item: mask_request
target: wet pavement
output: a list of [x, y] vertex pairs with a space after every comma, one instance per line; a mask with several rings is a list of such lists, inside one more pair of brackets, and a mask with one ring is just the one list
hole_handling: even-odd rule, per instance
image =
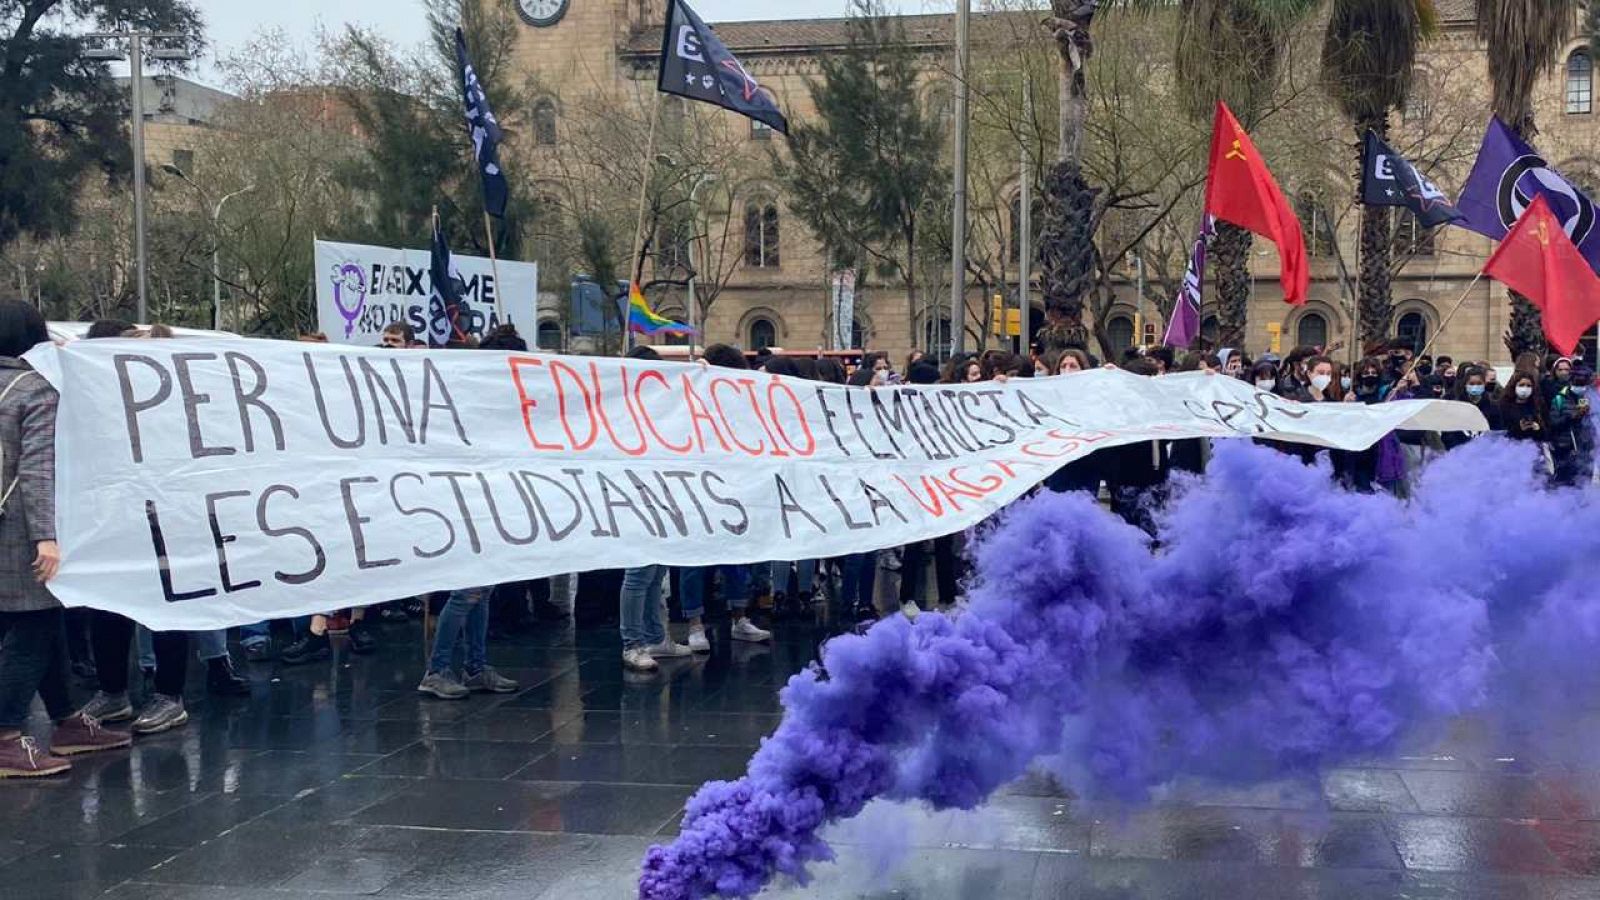
[[[23, 898], [265, 898], [358, 896], [546, 900], [629, 897], [643, 850], [675, 833], [684, 799], [704, 780], [735, 777], [777, 719], [776, 687], [813, 657], [819, 632], [782, 624], [771, 647], [717, 641], [710, 659], [665, 662], [656, 676], [624, 675], [614, 626], [556, 626], [491, 644], [491, 662], [524, 685], [517, 694], [446, 703], [415, 694], [423, 650], [414, 624], [381, 626], [385, 644], [377, 655], [288, 668], [276, 663], [240, 664], [257, 683], [252, 699], [193, 700], [191, 725], [119, 752], [79, 758], [70, 776], [46, 782], [0, 782], [0, 896]], [[1083, 898], [1087, 900], [1503, 898], [1534, 900], [1600, 899], [1600, 769], [1486, 738], [1473, 721], [1462, 721], [1438, 740], [1400, 756], [1324, 773], [1320, 784], [1278, 783], [1242, 788], [1180, 783], [1153, 808], [1090, 812], [1038, 775], [1009, 787], [981, 812], [955, 814], [879, 805], [829, 832], [841, 856], [808, 886], [777, 885], [769, 895], [784, 898]], [[1600, 747], [1600, 713], [1539, 736], [1544, 747]]]

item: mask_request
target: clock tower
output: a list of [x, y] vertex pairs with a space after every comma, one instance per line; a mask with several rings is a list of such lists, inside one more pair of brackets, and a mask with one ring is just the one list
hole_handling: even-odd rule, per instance
[[619, 51], [635, 35], [663, 27], [666, 0], [479, 0], [484, 4], [507, 3], [519, 19], [520, 31], [514, 57], [518, 71], [534, 78], [540, 92], [559, 101], [587, 94], [618, 92], [627, 81], [619, 65]]

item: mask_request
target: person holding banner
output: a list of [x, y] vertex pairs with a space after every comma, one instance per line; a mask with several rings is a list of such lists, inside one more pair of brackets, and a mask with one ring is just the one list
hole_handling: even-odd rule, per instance
[[[55, 530], [54, 437], [58, 392], [19, 358], [36, 344], [50, 341], [44, 320], [33, 307], [20, 301], [0, 302], [0, 634], [0, 778], [48, 776], [69, 770], [68, 755], [129, 746], [131, 735], [103, 728], [97, 720], [74, 709], [69, 698], [67, 649], [63, 607], [44, 585], [55, 575], [60, 562]], [[38, 694], [55, 726], [49, 751], [42, 748], [24, 731], [34, 695]]]

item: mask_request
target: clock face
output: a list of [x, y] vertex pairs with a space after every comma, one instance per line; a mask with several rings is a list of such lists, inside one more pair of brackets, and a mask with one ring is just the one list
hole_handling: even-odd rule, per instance
[[519, 13], [524, 20], [535, 27], [547, 27], [555, 24], [565, 15], [571, 0], [514, 0]]

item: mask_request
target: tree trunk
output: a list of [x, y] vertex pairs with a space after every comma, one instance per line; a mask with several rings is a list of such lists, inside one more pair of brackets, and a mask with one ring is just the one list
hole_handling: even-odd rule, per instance
[[1207, 262], [1214, 272], [1217, 292], [1218, 348], [1227, 347], [1244, 350], [1245, 335], [1251, 286], [1248, 268], [1252, 234], [1247, 230], [1227, 222], [1217, 221], [1215, 234], [1208, 250]]
[[1039, 338], [1048, 350], [1075, 347], [1086, 348], [1088, 335], [1082, 320], [1085, 300], [1093, 288], [1094, 260], [1092, 217], [1097, 191], [1087, 186], [1076, 163], [1058, 161], [1046, 174], [1044, 189], [1044, 217], [1038, 243], [1039, 262], [1046, 309], [1052, 314], [1052, 323], [1042, 329]]
[[[1363, 349], [1374, 341], [1386, 339], [1391, 328], [1393, 315], [1391, 275], [1392, 231], [1393, 215], [1390, 208], [1361, 204], [1360, 249], [1357, 302], [1360, 312], [1360, 333], [1357, 337]], [[1388, 135], [1387, 115], [1356, 121], [1357, 146], [1357, 201], [1360, 202], [1362, 136], [1370, 129], [1386, 140]]]

